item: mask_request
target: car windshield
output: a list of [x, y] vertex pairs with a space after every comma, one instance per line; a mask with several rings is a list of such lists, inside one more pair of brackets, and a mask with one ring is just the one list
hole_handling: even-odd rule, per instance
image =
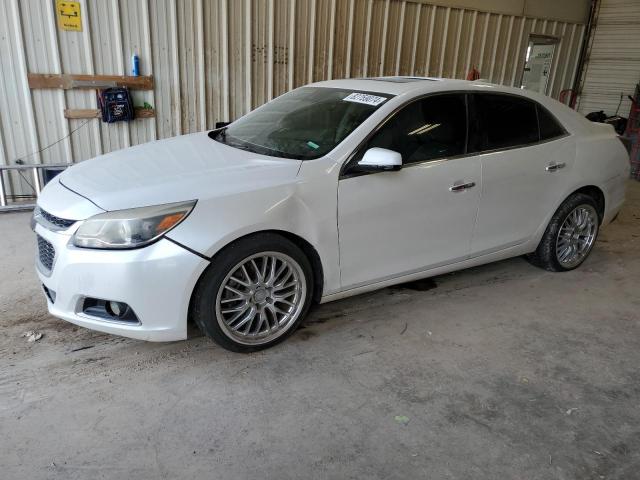
[[314, 87], [302, 87], [281, 96], [242, 117], [227, 127], [209, 133], [212, 139], [233, 147], [271, 156], [304, 160], [318, 158], [328, 153], [344, 139], [388, 99], [391, 95], [342, 89]]

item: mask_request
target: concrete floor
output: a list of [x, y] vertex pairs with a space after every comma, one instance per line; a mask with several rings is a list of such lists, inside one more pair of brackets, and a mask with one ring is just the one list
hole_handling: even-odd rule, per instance
[[[0, 477], [4, 479], [201, 478], [470, 479], [638, 479], [640, 455], [640, 183], [630, 182], [629, 201], [618, 221], [603, 232], [593, 254], [579, 270], [563, 274], [545, 273], [519, 258], [440, 277], [413, 287], [393, 288], [315, 308], [306, 326], [278, 348], [245, 356], [224, 351], [194, 331], [191, 340], [167, 344], [150, 344], [92, 332], [49, 317], [32, 266], [34, 239], [28, 227], [28, 214], [0, 215]], [[45, 335], [40, 341], [28, 344], [21, 334], [34, 328]]]

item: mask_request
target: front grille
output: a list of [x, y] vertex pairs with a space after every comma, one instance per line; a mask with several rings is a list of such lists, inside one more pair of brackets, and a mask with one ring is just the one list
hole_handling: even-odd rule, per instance
[[71, 226], [77, 221], [75, 220], [64, 219], [51, 214], [43, 209], [39, 209], [40, 215], [48, 222], [54, 225], [63, 229], [69, 228]]
[[46, 270], [50, 271], [53, 266], [55, 255], [55, 250], [52, 244], [48, 241], [39, 235], [37, 235], [38, 253], [39, 260], [42, 265]]

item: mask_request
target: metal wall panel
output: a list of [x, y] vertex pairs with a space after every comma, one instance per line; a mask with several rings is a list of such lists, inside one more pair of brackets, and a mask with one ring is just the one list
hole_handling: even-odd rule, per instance
[[579, 99], [579, 110], [584, 113], [602, 110], [609, 115], [615, 114], [618, 109], [621, 116], [627, 116], [631, 106], [626, 95], [633, 95], [636, 85], [640, 80], [640, 0], [602, 0], [597, 16], [597, 20], [583, 78], [581, 95]]
[[[85, 15], [82, 19], [83, 23], [83, 31], [73, 35], [66, 35], [55, 28], [55, 23], [48, 23], [47, 27], [51, 37], [57, 39], [61, 65], [61, 72], [50, 72], [46, 70], [38, 70], [33, 73], [50, 73], [95, 74], [94, 53], [92, 47], [91, 32], [89, 18]], [[71, 159], [80, 159], [103, 154], [101, 128], [100, 122], [83, 120], [65, 120], [59, 109], [49, 114], [54, 119], [61, 124], [68, 124], [69, 132], [78, 131], [70, 137], [72, 152]], [[95, 108], [96, 104], [96, 97], [95, 92], [88, 90], [64, 90], [65, 108], [78, 108], [82, 109]], [[49, 1], [41, 7], [47, 7], [53, 10], [53, 6]], [[85, 11], [87, 3], [83, 0], [80, 7]], [[59, 157], [58, 162], [63, 163], [69, 159]], [[42, 91], [47, 95], [56, 95], [50, 91]]]
[[[418, 0], [82, 0], [83, 32], [58, 31], [55, 20], [54, 0], [4, 0], [0, 6], [0, 162], [7, 164], [64, 138], [41, 153], [30, 156], [26, 162], [76, 162], [131, 145], [210, 128], [218, 121], [232, 120], [276, 96], [308, 82], [332, 78], [390, 75], [413, 75], [464, 78], [472, 66], [478, 68], [483, 79], [510, 85], [518, 85], [529, 33], [557, 36], [560, 41], [553, 64], [550, 84], [553, 97], [572, 84], [585, 25], [580, 24], [429, 3]], [[136, 106], [148, 101], [156, 110], [156, 118], [108, 125], [96, 120], [66, 120], [62, 112], [66, 108], [95, 108], [95, 92], [84, 90], [29, 90], [26, 73], [130, 74], [130, 57], [135, 51], [140, 57], [141, 74], [154, 76], [155, 91], [133, 93]], [[12, 181], [19, 190], [29, 188]]]
[[[27, 59], [27, 54], [29, 50], [24, 44], [24, 35], [21, 18], [22, 13], [18, 0], [9, 0], [2, 4], [4, 10], [0, 16], [0, 135], [3, 150], [0, 154], [3, 164], [13, 164], [17, 160], [27, 163], [42, 163], [34, 105], [34, 100], [29, 90], [26, 75], [28, 70]], [[14, 174], [5, 179], [7, 188], [20, 194], [27, 189], [26, 181]], [[30, 51], [39, 51], [35, 48]]]

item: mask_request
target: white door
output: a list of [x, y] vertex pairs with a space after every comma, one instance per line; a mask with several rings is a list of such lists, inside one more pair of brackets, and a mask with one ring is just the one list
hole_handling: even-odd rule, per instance
[[[478, 157], [465, 157], [466, 139], [466, 116], [465, 95], [448, 95], [431, 96], [412, 103], [388, 120], [347, 165], [338, 186], [338, 221], [342, 288], [350, 288], [462, 260], [468, 256], [478, 205], [480, 188], [480, 165]], [[354, 171], [355, 166], [365, 151], [373, 147], [381, 147], [400, 152], [403, 158], [403, 167], [400, 171], [368, 173]]]
[[476, 256], [524, 243], [532, 236], [560, 201], [575, 157], [575, 142], [544, 107], [520, 97], [495, 94], [478, 94], [473, 96], [472, 111], [476, 115], [471, 127], [471, 148], [483, 153], [479, 156], [482, 169], [482, 190], [477, 223], [472, 242], [471, 253]]

